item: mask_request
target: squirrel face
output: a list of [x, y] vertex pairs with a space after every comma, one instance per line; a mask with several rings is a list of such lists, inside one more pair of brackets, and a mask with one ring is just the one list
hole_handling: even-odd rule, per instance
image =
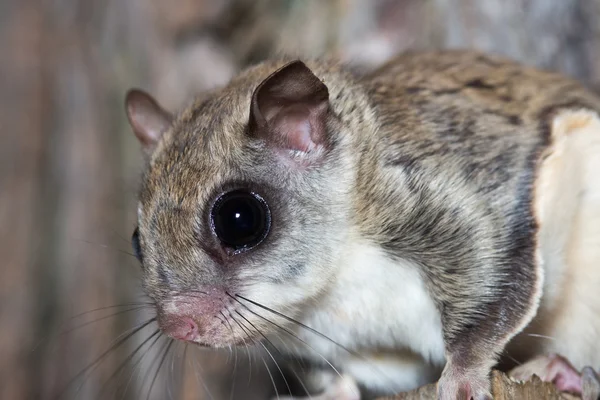
[[[335, 273], [335, 259], [341, 250], [348, 231], [347, 208], [347, 170], [329, 132], [340, 124], [329, 111], [328, 89], [302, 62], [291, 62], [265, 77], [274, 67], [267, 65], [195, 104], [175, 120], [144, 92], [130, 92], [127, 102], [128, 114], [133, 128], [149, 155], [149, 162], [140, 192], [139, 225], [133, 239], [144, 268], [144, 286], [157, 305], [159, 323], [164, 332], [174, 337], [214, 346], [221, 346], [259, 338], [252, 325], [266, 333], [274, 328], [257, 315], [260, 309], [249, 301], [277, 310], [296, 310], [322, 292]], [[245, 327], [222, 323], [230, 317]], [[283, 325], [287, 322], [271, 314], [270, 319]]]

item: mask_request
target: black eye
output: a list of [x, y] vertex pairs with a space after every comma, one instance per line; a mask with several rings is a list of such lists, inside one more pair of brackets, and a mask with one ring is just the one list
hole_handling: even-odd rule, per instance
[[139, 228], [138, 230], [137, 226], [132, 235], [131, 244], [132, 242], [132, 247], [134, 254], [141, 264], [142, 260], [142, 254], [139, 237]]
[[261, 197], [256, 194], [242, 190], [236, 190], [223, 195], [216, 201], [211, 213], [212, 224], [214, 232], [218, 238], [224, 245], [237, 251], [249, 249], [257, 245], [265, 239], [269, 231], [271, 223], [271, 218], [270, 211], [267, 204]]

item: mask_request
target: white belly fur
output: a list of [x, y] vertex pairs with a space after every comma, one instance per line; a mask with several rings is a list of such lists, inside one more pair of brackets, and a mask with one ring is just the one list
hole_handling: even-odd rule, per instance
[[[416, 266], [408, 262], [399, 262], [391, 259], [375, 246], [367, 244], [358, 244], [353, 247], [326, 299], [319, 301], [319, 308], [304, 319], [305, 323], [344, 346], [355, 349], [362, 357], [355, 357], [337, 346], [303, 330], [297, 331], [315, 350], [366, 386], [375, 389], [393, 392], [408, 390], [435, 380], [445, 363], [441, 316], [428, 292]], [[380, 349], [377, 353], [369, 349]]]

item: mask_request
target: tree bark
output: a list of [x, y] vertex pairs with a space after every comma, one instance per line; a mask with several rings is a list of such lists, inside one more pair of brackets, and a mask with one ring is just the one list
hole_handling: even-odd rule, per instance
[[[553, 384], [547, 382], [543, 382], [535, 375], [530, 381], [524, 382], [517, 382], [511, 379], [504, 374], [498, 371], [493, 371], [492, 376], [492, 395], [495, 400], [572, 400], [580, 398], [575, 396], [557, 391]], [[395, 396], [381, 398], [380, 400], [436, 400], [436, 384], [430, 384], [410, 392]]]

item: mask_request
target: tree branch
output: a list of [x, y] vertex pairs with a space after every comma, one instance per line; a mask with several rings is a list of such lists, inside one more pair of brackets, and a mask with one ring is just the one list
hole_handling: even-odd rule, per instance
[[[552, 383], [544, 382], [536, 376], [526, 382], [518, 382], [513, 380], [506, 375], [498, 371], [493, 371], [492, 378], [492, 389], [494, 400], [574, 400], [579, 399], [579, 397], [558, 392]], [[412, 391], [390, 397], [383, 397], [378, 400], [436, 400], [436, 384], [430, 384]]]

